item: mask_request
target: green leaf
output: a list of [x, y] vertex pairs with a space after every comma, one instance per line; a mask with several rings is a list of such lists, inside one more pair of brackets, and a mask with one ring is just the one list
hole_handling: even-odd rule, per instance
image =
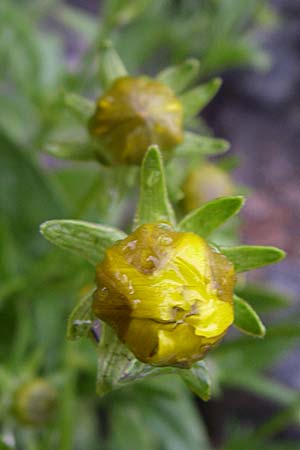
[[103, 258], [106, 248], [111, 246], [118, 240], [126, 238], [126, 234], [119, 230], [111, 227], [91, 223], [83, 221], [69, 220], [52, 220], [43, 223], [40, 228], [40, 230], [44, 237], [52, 243], [63, 249], [69, 250], [81, 256], [92, 264], [95, 265]]
[[197, 155], [216, 155], [225, 153], [229, 148], [229, 144], [226, 140], [213, 138], [212, 137], [202, 136], [192, 132], [185, 132], [184, 137], [182, 144], [178, 145], [175, 150], [175, 154], [178, 156], [183, 156], [185, 157]]
[[267, 334], [264, 339], [260, 340], [255, 339], [251, 336], [243, 335], [236, 339], [225, 341], [218, 347], [214, 351], [214, 357], [217, 361], [219, 367], [228, 372], [230, 377], [232, 373], [238, 373], [246, 367], [250, 370], [256, 371], [261, 369], [265, 369], [275, 362], [280, 360], [282, 355], [286, 355], [288, 351], [294, 347], [298, 341], [300, 336], [300, 325], [297, 323], [287, 323], [277, 325], [269, 325]]
[[94, 317], [92, 310], [92, 304], [93, 294], [96, 289], [93, 289], [81, 298], [71, 313], [68, 320], [67, 329], [67, 339], [72, 340], [82, 337], [87, 337], [90, 335], [92, 323], [93, 323]]
[[175, 66], [169, 67], [159, 73], [157, 76], [158, 81], [167, 85], [177, 94], [181, 93], [187, 87], [196, 79], [199, 73], [200, 64], [199, 60], [192, 58], [185, 60], [182, 64]]
[[218, 91], [221, 85], [221, 78], [215, 78], [207, 83], [199, 86], [195, 88], [180, 96], [180, 99], [183, 105], [185, 118], [189, 118], [194, 116], [200, 112], [210, 101], [214, 97]]
[[45, 151], [52, 156], [57, 158], [73, 160], [79, 161], [94, 160], [96, 159], [94, 149], [91, 144], [87, 143], [71, 142], [51, 142], [45, 144]]
[[193, 232], [201, 236], [206, 237], [212, 232], [240, 210], [244, 202], [244, 198], [241, 196], [233, 196], [231, 197], [222, 197], [208, 202], [202, 205], [201, 207], [190, 213], [179, 223], [178, 228], [180, 231]]
[[109, 40], [105, 40], [102, 44], [100, 51], [100, 68], [99, 72], [100, 80], [104, 88], [105, 89], [109, 88], [112, 83], [118, 78], [128, 75], [127, 70], [122, 61], [120, 57]]
[[144, 158], [141, 169], [140, 193], [134, 224], [137, 227], [144, 223], [163, 222], [175, 223], [174, 212], [168, 198], [165, 176], [161, 154], [157, 146], [151, 146], [148, 150]]
[[285, 252], [275, 247], [259, 246], [249, 246], [245, 245], [243, 246], [232, 247], [230, 248], [220, 247], [221, 252], [233, 263], [237, 272], [243, 272], [251, 270], [265, 266], [271, 264], [278, 262], [285, 257]]
[[289, 387], [285, 385], [260, 374], [255, 370], [244, 367], [239, 370], [230, 370], [226, 371], [220, 370], [219, 376], [220, 376], [222, 385], [238, 388], [252, 392], [261, 397], [262, 396], [271, 400], [285, 405], [291, 403], [295, 398], [295, 391]]
[[254, 336], [259, 337], [264, 337], [266, 332], [265, 326], [264, 325], [257, 314], [254, 310], [246, 301], [235, 295], [234, 298], [234, 325], [241, 331]]
[[95, 103], [75, 93], [64, 93], [64, 103], [67, 108], [74, 116], [80, 120], [85, 124], [93, 114], [95, 109]]
[[211, 381], [209, 377], [209, 372], [206, 365], [204, 361], [200, 361], [194, 365], [189, 369], [179, 369], [178, 373], [185, 382], [190, 389], [198, 396], [205, 401], [209, 400], [211, 393]]

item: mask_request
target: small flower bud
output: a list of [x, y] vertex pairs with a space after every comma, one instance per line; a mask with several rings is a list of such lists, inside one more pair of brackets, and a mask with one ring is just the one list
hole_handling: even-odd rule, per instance
[[117, 79], [110, 88], [97, 102], [96, 111], [90, 120], [89, 127], [90, 133], [98, 143], [101, 154], [110, 164], [140, 164], [147, 149], [150, 145], [157, 144], [165, 154], [169, 154], [172, 149], [183, 140], [183, 112], [181, 103], [170, 88], [160, 82], [143, 77], [137, 78], [126, 76]]
[[27, 425], [36, 425], [34, 426], [42, 425], [50, 420], [56, 406], [57, 396], [57, 391], [48, 381], [41, 379], [34, 379], [20, 386], [16, 392], [13, 407], [14, 412], [19, 421]]
[[93, 308], [95, 315], [113, 327], [121, 341], [123, 341], [139, 360], [146, 363], [162, 366], [173, 365], [187, 367], [204, 356], [207, 351], [221, 339], [233, 321], [233, 289], [235, 281], [235, 275], [232, 263], [223, 255], [211, 248], [205, 240], [195, 234], [187, 232], [177, 232], [165, 224], [156, 223], [141, 226], [128, 237], [120, 241], [106, 251], [105, 259], [97, 266], [96, 279], [98, 288], [94, 297]]
[[202, 204], [215, 198], [223, 196], [229, 196], [235, 194], [235, 188], [230, 176], [226, 171], [210, 163], [204, 163], [198, 168], [190, 172], [187, 177], [183, 186], [183, 190], [185, 195], [184, 205], [187, 212], [197, 208]]

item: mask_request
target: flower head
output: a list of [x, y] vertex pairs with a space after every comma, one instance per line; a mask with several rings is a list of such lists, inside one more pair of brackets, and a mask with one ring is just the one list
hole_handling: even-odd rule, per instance
[[102, 157], [113, 163], [139, 164], [150, 144], [158, 144], [163, 151], [167, 153], [183, 140], [183, 111], [181, 103], [170, 88], [158, 81], [144, 77], [135, 78], [135, 77], [126, 76], [117, 79], [109, 89], [97, 101], [96, 110], [90, 121], [89, 128], [90, 134], [101, 142], [102, 152]]
[[156, 365], [170, 365], [189, 366], [194, 362], [202, 358], [209, 349], [220, 340], [233, 321], [233, 291], [235, 275], [232, 263], [223, 255], [211, 248], [205, 240], [193, 233], [175, 231], [167, 225], [155, 223], [141, 226], [128, 237], [120, 241], [107, 250], [104, 260], [98, 265], [96, 278], [98, 287], [94, 297], [93, 307], [95, 315], [113, 327], [122, 341], [126, 344], [139, 360]]
[[187, 211], [191, 211], [197, 208], [202, 204], [215, 198], [223, 196], [229, 196], [234, 194], [236, 190], [229, 173], [213, 164], [204, 162], [200, 167], [193, 170], [188, 174], [183, 186], [183, 190], [185, 195], [184, 204]]
[[14, 405], [14, 411], [20, 422], [29, 425], [40, 425], [50, 420], [54, 412], [57, 402], [57, 392], [53, 385], [52, 385], [47, 381], [39, 378], [30, 381], [20, 386], [20, 388], [16, 391]]

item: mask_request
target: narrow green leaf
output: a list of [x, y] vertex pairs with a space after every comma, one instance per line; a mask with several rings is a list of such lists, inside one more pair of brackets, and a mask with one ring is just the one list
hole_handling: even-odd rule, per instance
[[134, 224], [137, 227], [144, 223], [161, 222], [175, 223], [174, 212], [168, 198], [165, 176], [161, 154], [157, 146], [151, 146], [148, 150], [144, 158], [141, 168], [140, 194]]
[[259, 337], [264, 337], [266, 332], [265, 327], [261, 320], [257, 314], [254, 310], [246, 301], [235, 295], [234, 298], [234, 325], [241, 331], [254, 336]]
[[210, 398], [211, 392], [211, 381], [209, 377], [209, 372], [206, 365], [204, 361], [199, 361], [189, 369], [179, 369], [178, 373], [192, 391], [202, 399], [206, 401]]
[[243, 272], [251, 270], [265, 266], [271, 264], [278, 262], [285, 257], [285, 252], [275, 247], [259, 246], [253, 246], [243, 245], [245, 246], [230, 247], [232, 248], [221, 247], [220, 249], [223, 254], [229, 258], [234, 265], [237, 272]]
[[112, 83], [118, 78], [128, 75], [127, 70], [124, 65], [123, 62], [110, 41], [106, 40], [102, 44], [100, 51], [100, 70], [99, 72], [100, 80], [104, 88], [105, 89], [109, 88]]
[[177, 94], [178, 94], [185, 90], [197, 77], [199, 73], [200, 64], [199, 60], [192, 58], [185, 60], [182, 64], [175, 66], [169, 67], [159, 73], [157, 76], [157, 80], [167, 85]]
[[191, 90], [180, 96], [180, 100], [183, 102], [184, 112], [185, 118], [189, 118], [194, 116], [200, 112], [210, 101], [214, 97], [218, 91], [221, 85], [221, 78], [215, 78], [207, 83], [199, 86]]
[[74, 252], [81, 256], [92, 264], [95, 265], [103, 258], [106, 248], [111, 246], [118, 240], [126, 238], [126, 234], [119, 230], [114, 228], [82, 221], [70, 220], [52, 220], [43, 223], [40, 228], [40, 231], [47, 240], [61, 248]]
[[71, 313], [68, 320], [67, 329], [67, 339], [72, 340], [82, 337], [87, 337], [89, 336], [94, 317], [92, 310], [92, 297], [94, 292], [94, 288], [83, 297], [79, 301]]
[[72, 114], [80, 120], [85, 123], [91, 117], [94, 112], [95, 108], [95, 104], [91, 101], [86, 98], [74, 93], [64, 93], [64, 104]]
[[94, 149], [91, 144], [87, 143], [69, 142], [51, 142], [45, 144], [45, 151], [52, 156], [57, 158], [73, 160], [79, 161], [92, 160], [96, 160]]
[[241, 196], [233, 196], [231, 197], [222, 197], [208, 202], [204, 204], [196, 210], [190, 213], [179, 223], [178, 227], [180, 231], [193, 232], [201, 236], [206, 237], [212, 232], [240, 210], [244, 202], [244, 198]]
[[229, 144], [226, 140], [203, 136], [197, 134], [192, 132], [185, 132], [184, 139], [182, 143], [176, 147], [175, 152], [177, 156], [181, 156], [206, 155], [216, 155], [225, 153], [229, 148]]

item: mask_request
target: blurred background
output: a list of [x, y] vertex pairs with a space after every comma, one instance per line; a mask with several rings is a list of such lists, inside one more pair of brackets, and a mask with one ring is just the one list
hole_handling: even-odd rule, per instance
[[[0, 448], [35, 450], [43, 449], [166, 450], [252, 449], [265, 450], [296, 450], [300, 443], [300, 397], [299, 303], [300, 241], [299, 236], [300, 200], [300, 1], [212, 0], [105, 0], [1, 0], [0, 9], [0, 213]], [[199, 159], [199, 170], [213, 170], [208, 177], [231, 192], [246, 193], [248, 199], [241, 218], [222, 239], [252, 244], [279, 246], [289, 253], [286, 260], [274, 266], [255, 271], [240, 286], [241, 294], [255, 306], [270, 329], [264, 342], [234, 335], [214, 352], [209, 362], [213, 376], [213, 399], [207, 403], [193, 397], [176, 379], [171, 383], [161, 379], [111, 394], [99, 400], [95, 395], [96, 359], [94, 347], [86, 339], [68, 343], [64, 337], [67, 319], [76, 301], [93, 282], [94, 273], [83, 261], [48, 246], [38, 234], [39, 223], [52, 218], [79, 218], [127, 226], [133, 206], [122, 197], [123, 190], [134, 194], [135, 174], [123, 176], [119, 169], [109, 169], [94, 163], [61, 161], [46, 154], [46, 145], [50, 140], [63, 137], [82, 138], [84, 127], [72, 117], [63, 99], [64, 92], [73, 92], [94, 100], [101, 92], [99, 46], [104, 39], [110, 39], [131, 74], [148, 74], [153, 76], [168, 65], [177, 64], [190, 57], [200, 58], [200, 83], [219, 75], [223, 80], [222, 88], [201, 114], [195, 126], [200, 133], [228, 140], [232, 144], [226, 156]], [[30, 400], [29, 386], [37, 387], [39, 400]], [[179, 214], [185, 207], [182, 200], [174, 194]]]

